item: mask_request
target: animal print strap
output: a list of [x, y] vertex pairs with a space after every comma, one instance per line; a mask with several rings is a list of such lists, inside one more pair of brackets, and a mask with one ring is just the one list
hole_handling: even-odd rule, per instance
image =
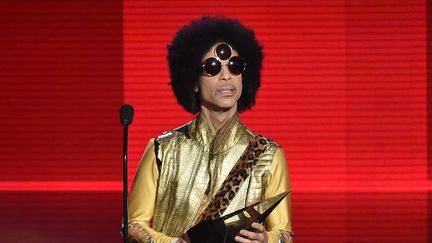
[[224, 212], [239, 190], [244, 182], [251, 173], [257, 162], [259, 157], [268, 147], [271, 140], [260, 135], [256, 135], [251, 141], [235, 165], [231, 170], [226, 178], [208, 205], [202, 213], [198, 222], [205, 220], [214, 219], [220, 217]]

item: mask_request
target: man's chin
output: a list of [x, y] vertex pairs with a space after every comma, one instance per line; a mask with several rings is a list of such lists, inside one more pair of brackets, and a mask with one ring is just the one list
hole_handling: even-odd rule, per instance
[[209, 106], [210, 110], [217, 112], [227, 112], [232, 110], [236, 110], [237, 109], [236, 105], [212, 105], [210, 108]]
[[208, 110], [210, 110], [216, 112], [226, 112], [234, 110], [237, 110], [237, 102], [229, 101], [222, 102], [224, 101], [221, 102], [213, 103], [208, 102], [201, 105], [205, 106]]

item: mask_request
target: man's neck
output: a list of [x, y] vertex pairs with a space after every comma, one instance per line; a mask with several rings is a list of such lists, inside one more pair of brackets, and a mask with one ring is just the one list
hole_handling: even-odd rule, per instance
[[201, 110], [203, 114], [204, 114], [215, 130], [215, 131], [219, 131], [220, 128], [224, 125], [236, 114], [237, 110], [235, 107], [235, 109], [231, 109], [224, 111], [217, 111], [211, 110], [203, 106], [201, 106]]

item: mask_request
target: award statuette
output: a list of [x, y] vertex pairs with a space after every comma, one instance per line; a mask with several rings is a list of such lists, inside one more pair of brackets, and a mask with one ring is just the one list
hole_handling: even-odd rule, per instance
[[283, 199], [289, 192], [285, 192], [264, 201], [255, 203], [246, 207], [229, 214], [213, 220], [205, 220], [190, 228], [186, 233], [191, 243], [228, 243], [235, 242], [234, 237], [238, 234], [241, 229], [247, 229], [251, 230], [251, 224], [254, 222], [262, 223], [273, 210]]

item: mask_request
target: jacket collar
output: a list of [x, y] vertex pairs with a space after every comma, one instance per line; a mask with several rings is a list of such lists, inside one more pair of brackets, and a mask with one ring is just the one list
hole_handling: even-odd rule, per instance
[[239, 141], [247, 131], [245, 127], [241, 122], [238, 113], [235, 113], [233, 117], [229, 120], [217, 131], [213, 127], [207, 117], [201, 112], [191, 123], [189, 129], [189, 133], [192, 139], [196, 140], [204, 149], [209, 151], [210, 156], [215, 156], [228, 150], [238, 143]]

